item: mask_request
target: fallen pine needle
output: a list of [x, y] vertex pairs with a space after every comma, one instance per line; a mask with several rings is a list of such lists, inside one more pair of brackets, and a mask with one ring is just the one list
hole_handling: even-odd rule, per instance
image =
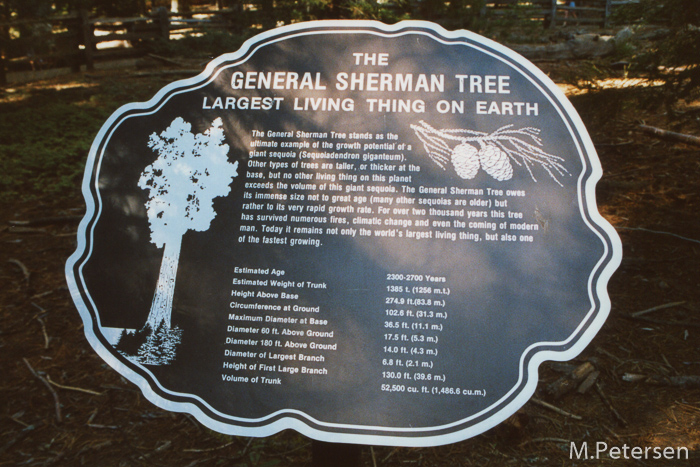
[[44, 348], [45, 350], [49, 348], [50, 340], [50, 339], [47, 333], [45, 323], [43, 319], [41, 317], [37, 316], [36, 318], [40, 324], [42, 331], [42, 332], [44, 339]]
[[549, 442], [569, 444], [573, 443], [572, 442], [572, 441], [565, 439], [561, 438], [546, 437], [542, 438], [537, 438], [529, 440], [526, 441], [518, 445], [518, 447], [522, 447], [528, 444], [534, 443]]
[[651, 312], [660, 310], [677, 306], [687, 303], [684, 301], [676, 301], [678, 302], [673, 302], [657, 306], [643, 310], [630, 314], [631, 317], [638, 317]]
[[577, 420], [582, 420], [582, 417], [571, 413], [557, 407], [553, 405], [538, 399], [532, 397], [531, 401], [537, 405], [543, 407], [570, 418]]
[[226, 448], [236, 443], [236, 441], [233, 441], [217, 447], [204, 449], [183, 449], [183, 452], [193, 452], [197, 453], [210, 452]]
[[58, 395], [49, 382], [35, 371], [26, 358], [22, 358], [28, 368], [34, 376], [42, 382], [48, 389], [51, 393], [54, 399], [55, 403], [55, 411], [57, 420], [59, 423], [62, 421], [60, 405], [60, 401]]
[[638, 231], [640, 231], [657, 234], [669, 235], [683, 240], [692, 242], [696, 243], [700, 243], [700, 240], [690, 238], [686, 237], [670, 232], [653, 230], [639, 227], [640, 228], [630, 227], [616, 227], [619, 229]]
[[29, 283], [31, 274], [29, 270], [22, 262], [17, 259], [12, 258], [7, 261], [9, 263], [17, 265], [21, 270], [23, 274], [25, 280], [27, 284]]
[[622, 426], [628, 426], [628, 423], [616, 409], [610, 400], [604, 392], [600, 383], [601, 382], [596, 382], [594, 386], [599, 395], [601, 399], [613, 414], [618, 421]]
[[103, 395], [103, 393], [87, 389], [69, 386], [64, 385], [57, 383], [52, 380], [47, 373], [47, 379], [50, 384], [54, 386], [62, 389], [76, 391], [99, 396]]

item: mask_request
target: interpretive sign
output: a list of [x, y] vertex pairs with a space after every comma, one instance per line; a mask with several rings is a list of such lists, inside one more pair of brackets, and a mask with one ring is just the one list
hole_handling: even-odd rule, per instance
[[538, 365], [545, 360], [567, 360], [577, 355], [602, 326], [610, 307], [605, 285], [621, 258], [620, 240], [595, 206], [594, 187], [602, 172], [592, 144], [576, 112], [555, 85], [533, 65], [506, 48], [466, 31], [449, 32], [424, 21], [389, 26], [375, 22], [325, 21], [283, 27], [254, 37], [237, 52], [218, 57], [199, 76], [167, 85], [148, 102], [124, 105], [104, 125], [91, 148], [83, 186], [88, 211], [79, 228], [78, 248], [66, 264], [68, 282], [91, 345], [116, 370], [140, 387], [149, 400], [166, 409], [190, 413], [211, 429], [235, 435], [265, 436], [289, 427], [318, 440], [385, 445], [425, 446], [460, 441], [498, 424], [524, 404], [536, 388]]

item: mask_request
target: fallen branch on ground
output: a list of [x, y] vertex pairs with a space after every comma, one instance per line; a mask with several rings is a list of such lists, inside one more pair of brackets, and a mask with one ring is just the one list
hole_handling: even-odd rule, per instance
[[632, 382], [640, 382], [649, 384], [678, 387], [688, 389], [695, 389], [700, 388], [700, 375], [669, 376], [653, 375], [643, 375], [626, 373], [626, 374], [622, 376], [623, 381]]
[[572, 370], [546, 387], [546, 392], [555, 398], [558, 398], [576, 389], [589, 375], [595, 371], [595, 368], [593, 364], [589, 362], [584, 362], [584, 363], [576, 367]]
[[665, 139], [680, 142], [697, 146], [700, 146], [700, 137], [695, 136], [691, 135], [674, 132], [646, 125], [639, 125], [639, 129], [644, 132], [652, 135], [657, 137], [661, 139]]

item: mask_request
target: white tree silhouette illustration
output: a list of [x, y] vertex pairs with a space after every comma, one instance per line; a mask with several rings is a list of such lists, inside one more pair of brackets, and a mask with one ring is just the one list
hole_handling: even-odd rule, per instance
[[150, 137], [148, 146], [160, 155], [151, 165], [145, 168], [139, 179], [138, 186], [149, 191], [149, 199], [145, 204], [151, 231], [151, 242], [164, 250], [158, 281], [146, 325], [154, 334], [161, 326], [170, 329], [175, 283], [183, 235], [189, 230], [206, 231], [217, 214], [212, 206], [214, 198], [228, 195], [233, 178], [237, 176], [238, 162], [230, 163], [228, 159], [229, 145], [225, 144], [221, 118], [217, 118], [204, 133], [195, 135], [191, 131], [191, 124], [180, 117], [174, 119], [168, 128], [159, 134], [153, 133]]

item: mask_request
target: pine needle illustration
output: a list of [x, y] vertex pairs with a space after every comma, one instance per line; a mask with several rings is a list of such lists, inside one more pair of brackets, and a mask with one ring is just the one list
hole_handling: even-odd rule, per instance
[[473, 179], [481, 168], [496, 180], [502, 181], [511, 179], [513, 175], [513, 164], [526, 169], [533, 181], [538, 182], [533, 172], [533, 167], [538, 166], [545, 171], [558, 185], [563, 186], [558, 178], [569, 173], [563, 164], [564, 158], [545, 152], [541, 148], [543, 144], [539, 135], [540, 129], [532, 127], [513, 129], [513, 124], [504, 126], [492, 133], [488, 133], [464, 129], [436, 129], [422, 120], [416, 125], [410, 125], [422, 142], [431, 160], [445, 170], [450, 162], [460, 178]]

